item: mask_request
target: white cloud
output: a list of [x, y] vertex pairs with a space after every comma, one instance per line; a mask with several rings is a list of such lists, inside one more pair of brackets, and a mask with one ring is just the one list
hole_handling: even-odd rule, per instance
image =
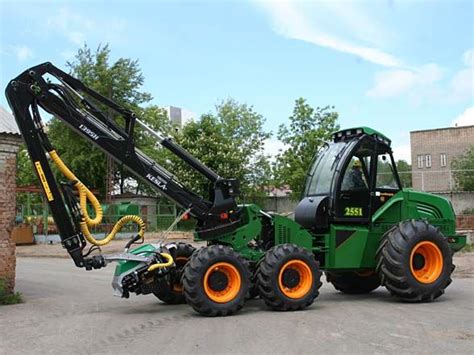
[[474, 125], [474, 107], [469, 107], [452, 122], [452, 126], [465, 126]]
[[474, 66], [474, 48], [473, 48], [466, 50], [463, 55], [463, 60], [465, 65], [468, 66]]
[[398, 96], [409, 93], [418, 95], [429, 90], [425, 90], [443, 78], [443, 69], [435, 64], [428, 64], [416, 69], [409, 69], [389, 70], [376, 73], [375, 75], [373, 87], [366, 92], [366, 95], [370, 97], [382, 98]]
[[[385, 98], [409, 95], [412, 101], [419, 103], [425, 100], [450, 103], [460, 102], [474, 98], [474, 65], [454, 72], [450, 77], [444, 74], [448, 71], [435, 64], [428, 64], [415, 69], [404, 69], [388, 70], [376, 73], [374, 77], [374, 82], [372, 86], [366, 93], [367, 96], [375, 98]], [[474, 60], [474, 50], [470, 49], [465, 52], [462, 57], [464, 64], [471, 65]]]
[[[330, 34], [319, 26], [317, 21], [312, 20], [308, 14], [318, 11], [318, 8], [305, 9], [301, 7], [298, 7], [299, 3], [288, 1], [265, 2], [260, 2], [264, 10], [271, 16], [274, 31], [288, 38], [299, 40], [314, 44], [319, 46], [354, 55], [364, 60], [387, 67], [401, 67], [402, 63], [399, 59], [384, 51], [378, 48], [362, 45], [346, 39]], [[359, 27], [353, 25], [351, 26], [360, 32], [368, 31], [361, 26]], [[317, 3], [318, 7], [324, 5], [324, 3]], [[346, 11], [345, 16], [349, 14]], [[352, 22], [358, 23], [357, 20]]]
[[77, 46], [82, 46], [86, 41], [91, 41], [95, 40], [104, 43], [113, 43], [122, 42], [127, 36], [126, 29], [127, 31], [126, 21], [116, 17], [110, 16], [100, 19], [100, 22], [91, 16], [72, 10], [65, 5], [54, 12], [50, 16], [43, 20], [41, 24], [46, 33], [53, 32], [65, 37], [71, 43]]
[[14, 55], [16, 56], [17, 60], [22, 61], [26, 60], [32, 57], [33, 56], [33, 52], [30, 48], [25, 45], [18, 45], [16, 46], [12, 46], [11, 48]]
[[415, 75], [412, 71], [404, 70], [395, 70], [389, 71], [379, 72], [375, 74], [374, 82], [374, 86], [365, 94], [370, 97], [390, 97], [397, 96], [411, 89], [416, 81]]
[[466, 69], [461, 70], [456, 73], [452, 78], [449, 85], [449, 90], [448, 97], [450, 101], [456, 102], [474, 98], [474, 66]]

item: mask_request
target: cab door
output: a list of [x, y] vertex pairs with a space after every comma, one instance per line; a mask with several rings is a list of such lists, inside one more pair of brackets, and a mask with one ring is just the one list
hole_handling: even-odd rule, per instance
[[370, 204], [371, 200], [371, 194], [373, 183], [373, 178], [371, 175], [374, 165], [375, 143], [372, 138], [367, 137], [362, 139], [347, 158], [342, 167], [336, 192], [335, 209], [336, 214], [335, 220], [340, 222], [357, 223], [368, 223], [371, 212]]

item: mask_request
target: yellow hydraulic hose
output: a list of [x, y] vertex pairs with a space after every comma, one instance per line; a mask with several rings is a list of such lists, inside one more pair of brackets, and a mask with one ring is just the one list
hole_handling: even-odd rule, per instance
[[[55, 150], [51, 150], [49, 155], [63, 175], [68, 179], [74, 182], [74, 187], [79, 191], [80, 207], [83, 217], [83, 219], [80, 223], [81, 230], [86, 238], [92, 245], [103, 246], [109, 243], [126, 223], [133, 222], [139, 226], [139, 230], [138, 235], [142, 238], [144, 238], [145, 224], [140, 217], [132, 215], [122, 217], [114, 226], [109, 234], [103, 240], [96, 240], [89, 231], [89, 227], [95, 226], [101, 223], [103, 215], [102, 209], [99, 202], [95, 196], [72, 172], [64, 163], [60, 158]], [[95, 214], [95, 218], [90, 217], [87, 211], [87, 200], [92, 204]]]
[[[138, 234], [143, 240], [145, 231], [145, 223], [139, 216], [133, 215], [128, 215], [121, 218], [113, 227], [111, 231], [104, 239], [98, 240], [93, 237], [89, 230], [90, 227], [100, 224], [103, 216], [103, 212], [99, 202], [95, 196], [72, 172], [64, 163], [60, 158], [55, 150], [51, 150], [49, 155], [63, 175], [68, 179], [74, 182], [74, 187], [79, 191], [80, 207], [83, 217], [83, 219], [80, 223], [81, 230], [87, 241], [96, 246], [104, 246], [114, 239], [116, 235], [124, 225], [130, 222], [137, 224], [139, 228]], [[172, 256], [166, 253], [160, 253], [160, 255], [166, 259], [166, 262], [153, 264], [148, 269], [148, 271], [152, 271], [161, 268], [172, 266], [174, 262]], [[95, 219], [90, 217], [87, 211], [87, 200], [91, 203], [93, 207], [95, 215]]]
[[80, 224], [81, 230], [87, 240], [92, 244], [99, 246], [103, 246], [107, 244], [114, 239], [117, 233], [121, 230], [123, 226], [129, 222], [133, 222], [139, 226], [139, 230], [138, 234], [143, 240], [145, 229], [145, 225], [143, 221], [140, 217], [133, 215], [128, 215], [123, 217], [119, 220], [116, 223], [113, 227], [110, 233], [104, 238], [100, 240], [95, 239], [89, 231], [89, 227], [85, 221], [85, 220], [81, 221]]
[[163, 263], [159, 263], [151, 265], [148, 269], [149, 272], [153, 271], [159, 268], [163, 268], [171, 266], [174, 264], [174, 261], [171, 255], [166, 253], [160, 253], [160, 255], [166, 259], [167, 259], [167, 261]]
[[[86, 222], [88, 226], [93, 226], [98, 224], [101, 222], [103, 215], [102, 209], [99, 202], [93, 193], [76, 177], [64, 163], [60, 158], [55, 150], [53, 150], [48, 153], [54, 162], [63, 175], [68, 179], [74, 182], [74, 187], [78, 190], [80, 197], [80, 206]], [[89, 200], [92, 205], [94, 209], [95, 214], [95, 218], [93, 219], [90, 218], [87, 212], [87, 200]]]

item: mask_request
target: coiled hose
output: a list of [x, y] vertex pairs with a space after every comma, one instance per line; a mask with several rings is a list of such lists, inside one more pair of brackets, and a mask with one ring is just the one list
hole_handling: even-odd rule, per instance
[[[79, 193], [79, 200], [82, 217], [80, 224], [81, 231], [88, 242], [97, 246], [104, 246], [114, 239], [117, 233], [121, 230], [123, 226], [130, 222], [137, 224], [139, 228], [138, 234], [142, 240], [144, 239], [145, 227], [145, 223], [139, 216], [133, 215], [127, 215], [119, 219], [113, 227], [111, 231], [104, 239], [98, 240], [93, 237], [93, 236], [88, 229], [101, 223], [103, 216], [103, 212], [100, 204], [95, 196], [74, 174], [63, 162], [55, 150], [50, 150], [49, 155], [62, 174], [69, 180], [73, 182], [74, 186]], [[154, 264], [149, 267], [148, 271], [152, 271], [157, 269], [171, 266], [174, 262], [170, 254], [163, 253], [159, 254], [166, 259], [166, 262]], [[89, 201], [94, 209], [95, 217], [91, 218], [88, 213], [87, 208], [87, 201]]]

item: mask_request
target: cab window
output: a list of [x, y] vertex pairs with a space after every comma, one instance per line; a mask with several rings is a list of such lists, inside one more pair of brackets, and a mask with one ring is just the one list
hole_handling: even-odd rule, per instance
[[399, 189], [398, 184], [394, 174], [394, 169], [392, 165], [392, 162], [388, 153], [378, 155], [377, 166], [376, 189], [389, 189], [387, 190]]

